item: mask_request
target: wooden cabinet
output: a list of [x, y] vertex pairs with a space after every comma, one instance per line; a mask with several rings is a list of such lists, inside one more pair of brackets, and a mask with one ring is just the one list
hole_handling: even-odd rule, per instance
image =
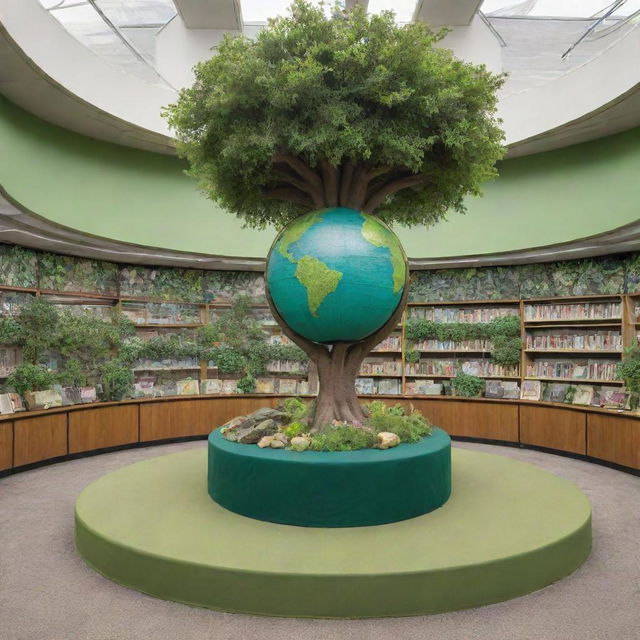
[[13, 466], [13, 422], [9, 421], [0, 422], [0, 472], [9, 469]]
[[539, 407], [527, 405], [520, 405], [520, 443], [586, 455], [586, 412], [552, 407]]
[[99, 407], [69, 412], [69, 453], [71, 454], [134, 443], [138, 441], [138, 419], [139, 407], [135, 404], [121, 406]]
[[640, 419], [615, 415], [607, 415], [592, 413], [587, 416], [587, 455], [593, 457], [636, 469], [640, 469]]
[[64, 456], [68, 453], [67, 444], [67, 413], [57, 413], [50, 415], [40, 415], [36, 417], [15, 420], [14, 435], [15, 439], [14, 448], [14, 466], [16, 467], [57, 457]]

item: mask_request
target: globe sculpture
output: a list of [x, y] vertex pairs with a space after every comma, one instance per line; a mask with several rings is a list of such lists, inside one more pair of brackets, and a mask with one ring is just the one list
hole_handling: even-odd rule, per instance
[[403, 293], [407, 268], [406, 257], [398, 237], [377, 218], [349, 208], [335, 207], [306, 214], [296, 219], [284, 228], [277, 237], [268, 255], [266, 275], [269, 291], [276, 309], [288, 326], [303, 337], [318, 343], [352, 342], [360, 340], [380, 329], [389, 319], [399, 304]]

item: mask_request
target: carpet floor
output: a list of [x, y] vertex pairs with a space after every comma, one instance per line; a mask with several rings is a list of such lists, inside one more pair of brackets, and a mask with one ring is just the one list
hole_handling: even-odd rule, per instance
[[127, 589], [106, 580], [87, 567], [75, 551], [73, 539], [73, 508], [76, 497], [87, 484], [112, 470], [157, 455], [205, 446], [204, 441], [123, 451], [58, 464], [0, 479], [0, 640], [196, 640], [202, 638], [217, 640], [321, 639], [326, 640], [406, 640], [434, 638], [445, 640], [634, 640], [640, 639], [640, 478], [597, 465], [540, 452], [477, 444], [455, 443], [459, 447], [503, 455], [534, 464], [570, 480], [586, 493], [593, 506], [593, 551], [586, 563], [571, 576], [532, 594], [503, 603], [470, 610], [432, 616], [357, 620], [326, 620], [270, 618], [222, 613], [161, 601]]

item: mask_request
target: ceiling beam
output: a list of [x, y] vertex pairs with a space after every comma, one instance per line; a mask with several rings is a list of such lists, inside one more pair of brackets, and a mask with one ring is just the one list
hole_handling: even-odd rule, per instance
[[242, 30], [242, 17], [239, 0], [173, 0], [176, 8], [185, 25], [191, 29], [207, 29]]
[[483, 0], [418, 0], [414, 14], [414, 21], [420, 21], [436, 27], [443, 26], [468, 26], [479, 9]]

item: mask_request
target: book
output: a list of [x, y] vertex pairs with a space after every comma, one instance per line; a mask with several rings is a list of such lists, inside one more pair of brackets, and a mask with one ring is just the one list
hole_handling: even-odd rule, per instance
[[21, 396], [17, 393], [9, 393], [10, 399], [12, 403], [14, 412], [18, 412], [25, 411], [24, 403]]
[[138, 378], [134, 384], [134, 390], [133, 397], [153, 397], [154, 395], [155, 377], [149, 376]]
[[222, 391], [222, 380], [218, 379], [205, 379], [200, 382], [200, 393], [204, 395], [216, 394], [220, 394]]
[[498, 380], [486, 380], [485, 387], [485, 397], [490, 398], [504, 398], [504, 393], [505, 393], [502, 381]]
[[39, 409], [45, 409], [62, 406], [62, 397], [60, 393], [52, 389], [47, 390], [30, 392], [25, 393], [25, 399], [26, 399], [30, 410]]
[[293, 395], [297, 395], [297, 381], [294, 379], [279, 379], [278, 393], [282, 394]]
[[522, 383], [521, 395], [521, 399], [526, 400], [540, 400], [541, 394], [541, 382], [537, 380], [524, 380]]
[[177, 391], [177, 395], [199, 395], [199, 382], [195, 379], [187, 378], [180, 380], [176, 381]]
[[82, 402], [80, 388], [72, 386], [68, 386], [63, 388], [62, 386], [61, 391], [63, 406], [81, 404]]
[[9, 392], [4, 394], [0, 394], [0, 414], [5, 415], [14, 413], [13, 402], [12, 404], [11, 398]]
[[396, 378], [382, 378], [378, 380], [378, 393], [381, 395], [398, 395], [400, 392], [400, 380]]
[[233, 379], [227, 379], [223, 381], [222, 389], [222, 393], [227, 395], [234, 394], [238, 392], [237, 385], [237, 380]]
[[590, 385], [578, 385], [575, 394], [573, 398], [572, 404], [583, 405], [589, 405], [592, 403], [594, 395], [594, 387]]
[[82, 403], [92, 403], [97, 401], [97, 395], [95, 387], [91, 386], [85, 386], [80, 389], [80, 395]]
[[514, 399], [518, 399], [520, 396], [520, 388], [517, 381], [502, 381], [502, 386], [504, 394], [503, 398]]
[[256, 378], [256, 393], [260, 393], [271, 394], [275, 392], [275, 378]]
[[443, 385], [441, 384], [431, 383], [433, 384], [424, 384], [420, 386], [421, 392], [420, 390], [421, 395], [435, 396], [436, 395], [442, 395]]
[[306, 380], [301, 380], [299, 381], [298, 382], [298, 394], [301, 395], [308, 395], [310, 392], [309, 386], [309, 382]]
[[600, 405], [606, 408], [615, 408], [617, 409], [624, 408], [625, 404], [625, 392], [609, 387], [602, 387], [600, 394]]
[[355, 383], [356, 393], [359, 395], [370, 395], [375, 393], [374, 388], [374, 379], [369, 377], [357, 377]]

